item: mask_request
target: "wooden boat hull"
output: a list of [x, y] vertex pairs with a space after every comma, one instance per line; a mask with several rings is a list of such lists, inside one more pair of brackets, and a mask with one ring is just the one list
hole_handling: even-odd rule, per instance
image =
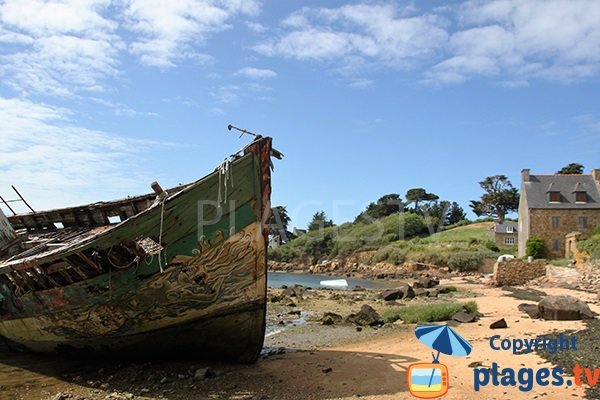
[[[32, 351], [82, 354], [155, 356], [183, 354], [191, 357], [251, 362], [258, 358], [264, 338], [266, 307], [266, 255], [267, 241], [266, 222], [270, 215], [270, 138], [257, 140], [243, 157], [232, 162], [227, 171], [220, 170], [187, 187], [171, 197], [105, 232], [64, 249], [18, 263], [6, 263], [0, 271], [0, 333], [13, 347]], [[109, 271], [62, 286], [52, 279], [37, 282], [51, 287], [35, 290], [34, 284], [25, 285], [25, 281], [41, 270], [48, 274], [66, 263], [76, 270], [75, 260], [86, 259], [105, 265]], [[132, 239], [153, 238], [153, 242], [162, 244], [160, 252], [137, 257], [127, 265], [127, 252], [122, 247]], [[227, 183], [226, 176], [235, 181]]]

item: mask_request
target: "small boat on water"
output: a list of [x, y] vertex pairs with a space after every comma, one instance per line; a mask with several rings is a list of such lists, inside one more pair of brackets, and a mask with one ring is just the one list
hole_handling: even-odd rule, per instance
[[320, 285], [322, 286], [337, 287], [347, 287], [348, 283], [346, 279], [334, 279], [332, 280], [324, 280], [320, 281]]
[[6, 216], [0, 211], [0, 335], [14, 349], [68, 354], [135, 355], [184, 355], [197, 358], [249, 362], [256, 361], [264, 340], [266, 308], [266, 254], [271, 192], [271, 155], [280, 156], [271, 146], [271, 138], [257, 136], [253, 142], [223, 162], [214, 172], [195, 182], [166, 190], [153, 182], [154, 193], [108, 202], [101, 202], [83, 206]]

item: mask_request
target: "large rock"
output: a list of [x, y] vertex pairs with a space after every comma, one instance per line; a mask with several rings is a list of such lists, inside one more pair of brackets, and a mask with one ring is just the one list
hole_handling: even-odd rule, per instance
[[518, 309], [523, 312], [527, 314], [531, 319], [536, 319], [540, 318], [540, 314], [538, 306], [539, 305], [533, 304], [522, 303], [518, 305]]
[[351, 314], [347, 317], [347, 321], [355, 324], [361, 326], [374, 326], [383, 325], [383, 321], [379, 314], [370, 306], [366, 304], [364, 304], [359, 312], [355, 314]]
[[343, 317], [341, 315], [331, 312], [325, 312], [321, 320], [323, 325], [332, 325], [341, 323], [343, 321]]
[[538, 307], [540, 315], [543, 319], [552, 320], [573, 320], [590, 319], [594, 318], [594, 314], [590, 309], [588, 305], [575, 297], [568, 295], [560, 295], [558, 296], [547, 296], [539, 302]]
[[439, 285], [440, 281], [437, 279], [429, 277], [424, 277], [419, 279], [419, 280], [414, 282], [413, 287], [418, 288], [426, 288], [424, 289], [432, 288], [438, 285]]
[[386, 290], [381, 294], [381, 298], [386, 301], [395, 300], [405, 298], [415, 298], [415, 293], [411, 286], [406, 284], [396, 289], [390, 289]]
[[508, 327], [506, 320], [503, 318], [491, 323], [489, 327], [491, 329], [504, 329]]
[[283, 296], [294, 297], [302, 297], [302, 294], [305, 292], [306, 288], [305, 288], [301, 285], [295, 285], [291, 287], [285, 287], [282, 293]]
[[478, 318], [476, 314], [464, 311], [460, 311], [454, 315], [452, 319], [455, 321], [462, 323], [471, 323], [477, 321]]

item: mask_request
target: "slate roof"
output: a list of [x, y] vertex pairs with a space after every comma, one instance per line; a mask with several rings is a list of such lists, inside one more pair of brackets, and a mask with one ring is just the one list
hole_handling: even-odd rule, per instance
[[[528, 208], [571, 209], [569, 208], [582, 209], [600, 209], [600, 193], [592, 175], [530, 175], [530, 180], [523, 182], [522, 190], [526, 195]], [[575, 195], [579, 191], [583, 191], [587, 193], [587, 203], [577, 203]], [[548, 192], [555, 191], [560, 192], [560, 202], [550, 202]]]
[[[509, 221], [504, 221], [503, 223], [501, 222], [496, 222], [494, 226], [494, 232], [502, 234], [515, 233], [515, 235], [518, 231], [518, 224], [517, 222]], [[509, 226], [510, 227], [514, 228], [512, 232], [508, 232], [508, 230]]]

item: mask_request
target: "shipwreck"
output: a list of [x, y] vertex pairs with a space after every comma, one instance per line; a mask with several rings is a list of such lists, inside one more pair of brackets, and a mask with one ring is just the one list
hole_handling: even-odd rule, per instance
[[271, 155], [281, 156], [271, 145], [271, 138], [255, 135], [255, 140], [225, 161], [213, 172], [196, 182], [164, 190], [155, 181], [152, 193], [120, 200], [46, 211], [6, 216], [0, 211], [0, 335], [13, 349], [68, 354], [136, 355], [181, 354], [192, 357], [247, 362], [255, 362], [263, 346], [266, 311], [266, 259], [271, 187]]

